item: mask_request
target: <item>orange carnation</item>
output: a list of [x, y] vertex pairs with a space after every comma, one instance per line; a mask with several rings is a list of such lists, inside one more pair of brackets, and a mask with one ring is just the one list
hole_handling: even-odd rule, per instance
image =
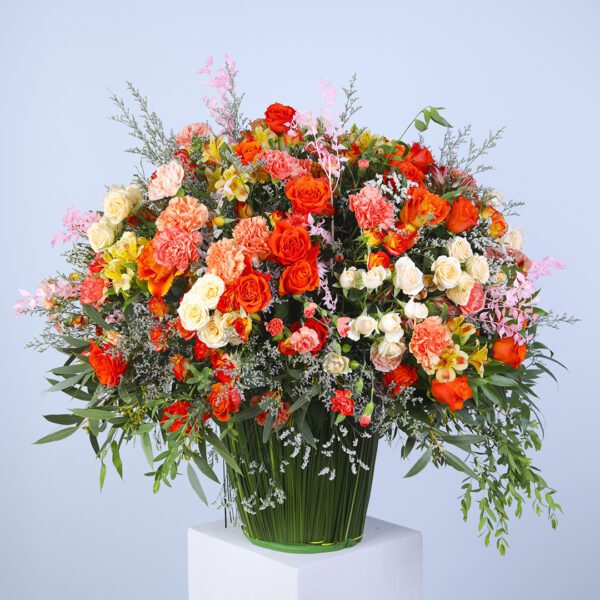
[[456, 234], [467, 230], [476, 225], [479, 217], [478, 211], [474, 204], [465, 198], [461, 196], [453, 202], [451, 209], [445, 221], [446, 228], [451, 232]]
[[518, 370], [526, 355], [526, 344], [519, 345], [511, 336], [498, 339], [493, 345], [492, 350], [492, 355], [494, 359], [504, 363]]
[[277, 221], [275, 228], [268, 241], [268, 245], [275, 261], [283, 265], [290, 265], [300, 260], [304, 259], [311, 248], [310, 238], [307, 230], [301, 227], [294, 226], [287, 221]]
[[417, 381], [418, 376], [416, 367], [401, 364], [391, 371], [384, 374], [383, 378], [383, 382], [392, 394], [395, 395], [399, 394], [403, 388], [411, 386]]
[[109, 386], [118, 386], [121, 380], [122, 375], [127, 371], [127, 364], [122, 355], [109, 345], [105, 345], [99, 346], [95, 343], [91, 341], [89, 353], [89, 364], [95, 370], [98, 380], [102, 385]]
[[331, 193], [329, 182], [324, 178], [314, 178], [309, 175], [289, 180], [286, 186], [285, 191], [286, 197], [290, 200], [294, 212], [299, 213], [309, 213], [316, 214], [323, 213], [329, 215], [333, 214], [333, 207], [330, 201]]
[[447, 200], [420, 187], [413, 187], [408, 190], [410, 197], [406, 202], [402, 208], [400, 216], [402, 222], [406, 225], [411, 225], [417, 228], [429, 225], [436, 225], [442, 222], [447, 216], [450, 210], [450, 205]]
[[247, 165], [253, 162], [256, 157], [262, 150], [261, 144], [253, 140], [245, 140], [233, 147], [234, 152], [241, 157], [242, 164]]
[[167, 294], [171, 287], [176, 271], [175, 269], [165, 267], [157, 263], [154, 257], [154, 248], [152, 243], [147, 243], [137, 258], [137, 279], [148, 281], [148, 290], [155, 296], [161, 297]]
[[316, 257], [317, 259], [318, 247], [313, 247], [309, 252], [306, 259], [300, 260], [291, 266], [287, 267], [282, 274], [279, 283], [279, 294], [284, 295], [288, 294], [297, 295], [314, 290], [319, 284], [319, 276]]
[[473, 393], [466, 376], [459, 376], [450, 382], [441, 382], [436, 379], [432, 380], [431, 388], [432, 396], [438, 401], [447, 404], [453, 412], [454, 411], [462, 409], [464, 401], [472, 397]]

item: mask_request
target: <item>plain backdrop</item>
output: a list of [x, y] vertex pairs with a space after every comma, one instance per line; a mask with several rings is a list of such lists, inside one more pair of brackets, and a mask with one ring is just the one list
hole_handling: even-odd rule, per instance
[[[99, 490], [97, 465], [84, 435], [42, 448], [31, 443], [53, 429], [41, 416], [71, 407], [68, 397], [45, 393], [44, 371], [58, 364], [60, 356], [23, 350], [42, 324], [30, 319], [15, 320], [12, 310], [17, 288], [33, 289], [41, 279], [63, 265], [59, 252], [48, 244], [68, 206], [98, 208], [105, 185], [128, 182], [137, 159], [123, 152], [130, 142], [125, 129], [105, 118], [112, 113], [108, 89], [124, 95], [126, 80], [133, 80], [171, 129], [208, 118], [202, 99], [209, 91], [196, 71], [210, 54], [219, 62], [227, 52], [238, 61], [246, 115], [258, 116], [275, 100], [306, 109], [319, 109], [319, 80], [324, 77], [340, 88], [356, 70], [363, 108], [355, 120], [378, 132], [397, 136], [423, 105], [446, 106], [445, 116], [457, 127], [471, 123], [477, 141], [491, 129], [507, 126], [504, 139], [490, 158], [497, 169], [483, 178], [510, 198], [528, 202], [513, 223], [526, 229], [526, 252], [533, 257], [552, 256], [565, 260], [569, 268], [543, 281], [543, 305], [580, 316], [582, 323], [543, 335], [571, 370], [559, 373], [560, 387], [548, 379], [539, 388], [540, 402], [547, 419], [544, 449], [535, 457], [566, 510], [557, 532], [530, 511], [512, 524], [511, 547], [505, 558], [484, 547], [476, 532], [476, 517], [464, 525], [457, 506], [461, 476], [456, 471], [427, 470], [414, 479], [402, 479], [409, 467], [394, 448], [381, 447], [370, 511], [374, 516], [421, 530], [425, 541], [425, 598], [472, 600], [591, 599], [600, 587], [598, 503], [598, 425], [600, 418], [598, 391], [598, 181], [600, 13], [598, 2], [321, 2], [72, 2], [2, 2], [0, 10], [1, 86], [1, 276], [0, 551], [0, 597], [10, 600], [184, 599], [186, 595], [186, 528], [222, 516], [201, 504], [183, 476], [173, 489], [153, 495], [140, 448], [125, 452], [125, 482], [110, 471], [103, 494]], [[222, 565], [223, 598], [227, 598], [227, 579], [235, 576], [235, 564]], [[350, 573], [349, 577], [369, 577], [369, 573]]]

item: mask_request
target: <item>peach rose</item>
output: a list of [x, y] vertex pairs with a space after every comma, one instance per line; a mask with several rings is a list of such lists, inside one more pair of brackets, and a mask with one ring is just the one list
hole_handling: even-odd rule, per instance
[[183, 168], [179, 162], [174, 160], [166, 164], [158, 167], [154, 175], [150, 180], [148, 186], [148, 197], [150, 201], [155, 201], [163, 198], [175, 196], [181, 186], [182, 181], [184, 176], [184, 172]]
[[317, 333], [314, 329], [304, 326], [302, 326], [290, 336], [289, 341], [290, 344], [295, 351], [299, 353], [308, 353], [315, 349], [319, 344], [319, 338]]

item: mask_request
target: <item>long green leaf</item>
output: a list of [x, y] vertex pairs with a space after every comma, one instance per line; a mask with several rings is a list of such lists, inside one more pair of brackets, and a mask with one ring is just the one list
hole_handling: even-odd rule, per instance
[[443, 453], [445, 459], [448, 464], [457, 470], [465, 473], [469, 475], [474, 479], [478, 479], [477, 474], [463, 461], [457, 456], [445, 449]]
[[91, 321], [104, 329], [110, 330], [111, 326], [106, 322], [97, 310], [93, 307], [89, 305], [83, 304], [82, 306], [83, 310], [90, 320]]
[[64, 390], [73, 386], [81, 381], [83, 374], [79, 373], [77, 374], [58, 382], [53, 385], [46, 391], [51, 392]]
[[232, 456], [223, 442], [213, 431], [207, 430], [205, 435], [208, 442], [212, 444], [215, 449], [227, 464], [236, 472], [241, 475], [243, 474], [241, 470], [233, 456]]
[[64, 414], [54, 414], [50, 415], [44, 415], [45, 419], [52, 423], [60, 425], [73, 425], [81, 423], [83, 419], [76, 415]]
[[93, 420], [107, 420], [115, 415], [110, 411], [102, 409], [88, 408], [84, 408], [82, 409], [70, 409], [72, 413], [79, 416]]
[[201, 456], [194, 456], [193, 458], [194, 462], [200, 471], [208, 478], [217, 483], [219, 483], [219, 479], [212, 468], [208, 463], [205, 457]]
[[64, 439], [68, 437], [78, 430], [78, 426], [70, 427], [58, 430], [37, 440], [34, 444], [43, 444], [60, 440]]
[[204, 492], [197, 474], [193, 468], [191, 463], [188, 461], [187, 469], [187, 473], [192, 487], [200, 499], [208, 506], [208, 502], [206, 496]]
[[154, 462], [152, 446], [150, 436], [146, 431], [141, 436], [142, 449], [143, 449], [146, 459], [152, 470], [154, 470]]
[[404, 477], [407, 478], [411, 477], [417, 474], [423, 470], [427, 465], [430, 461], [432, 456], [432, 450], [430, 446], [427, 449], [415, 463], [412, 467], [406, 474]]

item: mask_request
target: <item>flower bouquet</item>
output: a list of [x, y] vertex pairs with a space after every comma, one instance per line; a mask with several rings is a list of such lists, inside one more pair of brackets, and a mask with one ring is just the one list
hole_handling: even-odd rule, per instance
[[[196, 123], [168, 135], [137, 89], [129, 86], [141, 112], [142, 122], [116, 96], [117, 120], [128, 125], [140, 146], [131, 149], [154, 166], [148, 177], [141, 167], [131, 185], [111, 185], [103, 195], [101, 212], [70, 209], [53, 243], [72, 242], [66, 256], [72, 271], [46, 279], [33, 295], [23, 291], [16, 310], [46, 316], [48, 325], [33, 347], [58, 349], [65, 362], [49, 372], [50, 390], [65, 392], [78, 403], [66, 413], [45, 417], [61, 427], [37, 443], [61, 440], [79, 431], [87, 437], [100, 463], [100, 485], [110, 461], [122, 476], [122, 444], [137, 440], [146, 454], [155, 493], [185, 469], [195, 492], [206, 502], [199, 474], [223, 485], [218, 501], [239, 518], [250, 541], [281, 550], [307, 552], [334, 550], [357, 544], [363, 533], [379, 439], [400, 441], [402, 458], [420, 454], [406, 476], [413, 476], [429, 464], [454, 467], [464, 476], [461, 505], [465, 520], [474, 500], [478, 503], [479, 527], [487, 545], [492, 537], [501, 553], [505, 551], [509, 511], [519, 516], [529, 500], [536, 512], [546, 511], [554, 527], [560, 506], [528, 454], [540, 448], [540, 419], [533, 387], [557, 360], [538, 338], [539, 327], [564, 321], [536, 306], [536, 279], [561, 263], [550, 259], [531, 261], [521, 250], [522, 234], [506, 224], [516, 205], [478, 183], [479, 158], [494, 146], [500, 134], [491, 135], [482, 146], [466, 145], [469, 129], [453, 133], [438, 107], [423, 108], [400, 137], [385, 137], [348, 123], [358, 108], [354, 80], [345, 90], [345, 109], [335, 111], [335, 91], [325, 84], [320, 117], [275, 102], [262, 117], [248, 122], [241, 113], [234, 63], [230, 60], [214, 73], [210, 61], [203, 69], [218, 97], [206, 101], [216, 124]], [[405, 137], [412, 125], [421, 133], [434, 123], [448, 130], [437, 157], [422, 141], [408, 144]]]

